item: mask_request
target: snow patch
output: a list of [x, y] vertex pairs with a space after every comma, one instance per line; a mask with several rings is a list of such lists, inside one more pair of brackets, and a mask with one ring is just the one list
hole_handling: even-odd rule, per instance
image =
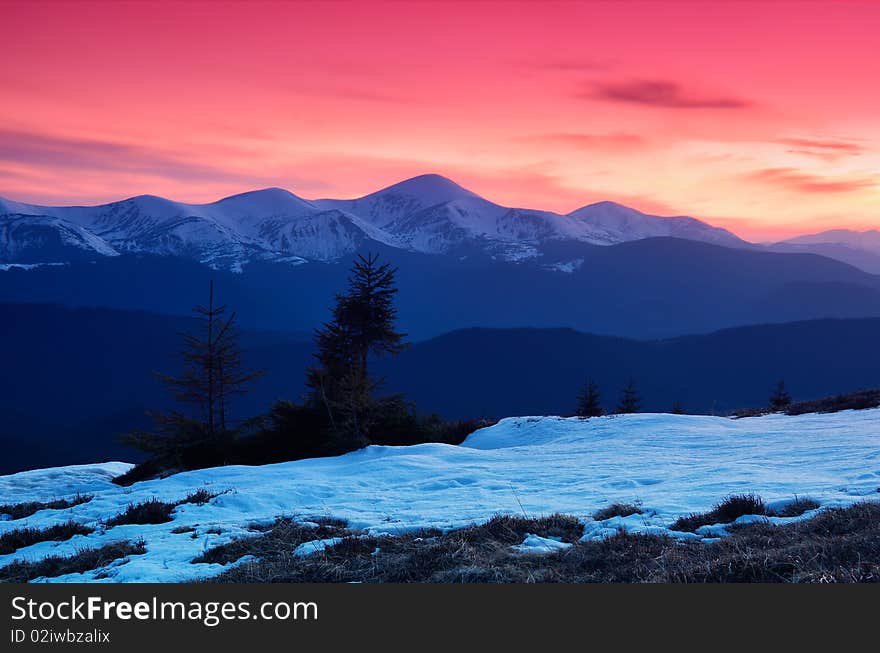
[[522, 543], [511, 547], [515, 550], [522, 553], [537, 554], [547, 554], [561, 551], [569, 548], [573, 545], [553, 538], [546, 538], [535, 534], [527, 533]]

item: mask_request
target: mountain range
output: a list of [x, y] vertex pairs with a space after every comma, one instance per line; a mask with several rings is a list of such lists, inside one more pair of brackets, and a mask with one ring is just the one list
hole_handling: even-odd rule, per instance
[[438, 175], [421, 175], [360, 198], [349, 200], [305, 200], [283, 189], [272, 188], [237, 195], [209, 204], [188, 204], [146, 195], [95, 207], [45, 207], [0, 199], [0, 263], [55, 263], [125, 254], [149, 254], [181, 257], [213, 266], [238, 270], [254, 260], [300, 264], [309, 261], [330, 262], [353, 252], [369, 241], [409, 252], [447, 254], [474, 247], [508, 262], [541, 258], [543, 245], [555, 242], [578, 242], [607, 245], [663, 235], [735, 247], [748, 245], [732, 233], [689, 217], [658, 218], [609, 201], [592, 204], [565, 215], [539, 210], [503, 207], [487, 200]]
[[[187, 204], [147, 194], [99, 206], [48, 207], [26, 204], [0, 198], [0, 265], [28, 265], [66, 262], [132, 253], [180, 257], [216, 267], [238, 270], [257, 260], [296, 264], [334, 261], [373, 242], [412, 253], [446, 254], [477, 250], [502, 260], [544, 263], [544, 247], [551, 243], [568, 242], [609, 245], [654, 237], [673, 237], [738, 248], [764, 248], [775, 251], [819, 253], [873, 272], [880, 272], [880, 232], [831, 231], [766, 245], [751, 244], [726, 230], [687, 216], [658, 217], [609, 201], [588, 205], [566, 214], [497, 205], [439, 175], [429, 174], [412, 178], [360, 198], [307, 200], [276, 187], [240, 194], [207, 204]], [[569, 272], [580, 264], [577, 259], [552, 264], [557, 271]]]
[[[854, 238], [834, 232], [811, 239], [766, 245], [751, 244], [724, 230], [689, 217], [656, 217], [610, 202], [592, 204], [566, 215], [497, 205], [438, 175], [423, 175], [355, 200], [305, 200], [279, 188], [257, 191], [202, 205], [185, 204], [149, 195], [95, 207], [40, 207], [0, 199], [0, 302], [42, 302], [186, 315], [203, 300], [209, 280], [215, 280], [220, 300], [237, 310], [243, 326], [255, 330], [309, 331], [327, 320], [334, 296], [345, 287], [348, 271], [356, 255], [370, 251], [397, 267], [399, 326], [414, 338], [424, 339], [462, 328], [565, 327], [593, 333], [640, 338], [664, 338], [750, 324], [825, 318], [880, 317], [880, 277], [865, 270], [880, 254], [872, 254], [870, 233]], [[863, 265], [834, 259], [858, 257]]]

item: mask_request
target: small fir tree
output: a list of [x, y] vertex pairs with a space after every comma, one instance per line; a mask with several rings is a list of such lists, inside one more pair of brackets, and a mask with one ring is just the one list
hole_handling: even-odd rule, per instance
[[617, 414], [629, 414], [639, 412], [641, 403], [641, 399], [634, 381], [631, 377], [622, 390], [619, 403], [616, 410]]
[[604, 411], [601, 405], [601, 400], [597, 384], [590, 378], [585, 384], [577, 399], [577, 404], [576, 415], [585, 418], [602, 416]]
[[785, 410], [792, 403], [792, 399], [786, 388], [784, 380], [780, 378], [770, 398], [769, 407], [776, 412]]
[[214, 286], [211, 280], [207, 306], [197, 306], [195, 310], [198, 328], [193, 332], [182, 333], [183, 346], [180, 355], [184, 370], [177, 376], [156, 373], [157, 378], [164, 382], [179, 403], [191, 406], [189, 414], [178, 410], [169, 414], [153, 413], [157, 432], [136, 432], [122, 436], [122, 442], [157, 455], [172, 454], [178, 457], [183, 449], [192, 445], [218, 441], [235, 435], [229, 421], [230, 397], [247, 393], [251, 382], [263, 375], [264, 371], [246, 371], [243, 365], [235, 312], [226, 317], [226, 307], [214, 305]]

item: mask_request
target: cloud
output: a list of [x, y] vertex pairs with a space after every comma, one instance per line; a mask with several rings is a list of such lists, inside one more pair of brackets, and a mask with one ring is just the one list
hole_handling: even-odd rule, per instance
[[[133, 144], [104, 140], [77, 138], [25, 131], [0, 128], [0, 162], [35, 168], [42, 170], [85, 170], [116, 174], [125, 173], [136, 173], [182, 181], [217, 182], [240, 182], [250, 184], [271, 183], [271, 179], [249, 173], [245, 174], [223, 167], [190, 160], [176, 153]], [[315, 186], [317, 182], [309, 180], [298, 180], [302, 185]]]
[[676, 82], [661, 80], [637, 80], [626, 82], [598, 82], [590, 84], [588, 88], [577, 93], [577, 97], [665, 108], [684, 109], [743, 109], [752, 106], [751, 102], [743, 99], [727, 96], [699, 94], [688, 91]]
[[124, 170], [198, 180], [229, 176], [229, 172], [213, 166], [185, 161], [176, 156], [139, 146], [117, 142], [67, 137], [5, 129], [0, 129], [0, 160], [14, 163], [44, 167], [118, 171]]
[[779, 139], [775, 142], [790, 147], [789, 152], [820, 158], [824, 160], [834, 160], [848, 156], [857, 156], [867, 152], [864, 147], [856, 143], [847, 141], [824, 140], [797, 138]]
[[620, 133], [555, 133], [543, 134], [527, 137], [523, 140], [534, 143], [558, 145], [585, 150], [620, 151], [625, 151], [643, 147], [647, 144], [648, 140], [638, 134], [618, 132]]
[[873, 177], [832, 178], [806, 173], [793, 168], [768, 168], [755, 171], [747, 175], [748, 179], [774, 185], [788, 189], [806, 193], [844, 193], [853, 192], [877, 186], [879, 178]]

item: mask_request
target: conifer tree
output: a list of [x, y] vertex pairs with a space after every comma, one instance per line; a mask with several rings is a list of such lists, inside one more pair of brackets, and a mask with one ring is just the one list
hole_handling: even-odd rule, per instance
[[638, 413], [640, 409], [641, 399], [637, 390], [634, 379], [630, 378], [627, 383], [621, 391], [620, 400], [615, 413], [622, 414]]
[[178, 402], [191, 407], [188, 412], [176, 411], [169, 414], [153, 414], [158, 433], [138, 432], [122, 436], [123, 442], [155, 454], [178, 452], [185, 446], [205, 442], [216, 441], [233, 433], [228, 419], [231, 397], [248, 392], [250, 382], [261, 376], [265, 371], [245, 371], [243, 364], [235, 312], [226, 317], [226, 307], [214, 305], [214, 288], [212, 280], [209, 286], [208, 305], [194, 307], [198, 329], [180, 334], [183, 342], [180, 357], [183, 363], [183, 371], [177, 376], [156, 373], [157, 378], [164, 382]]
[[792, 399], [786, 388], [784, 380], [780, 378], [770, 398], [769, 407], [774, 411], [783, 411], [792, 403]]
[[577, 399], [578, 402], [576, 412], [576, 416], [588, 418], [600, 416], [604, 414], [597, 384], [592, 379], [588, 379]]
[[315, 356], [317, 364], [307, 371], [307, 382], [313, 402], [323, 406], [327, 412], [333, 431], [361, 443], [365, 443], [369, 429], [369, 413], [373, 403], [373, 393], [382, 381], [371, 376], [369, 370], [370, 356], [397, 355], [405, 348], [404, 334], [397, 332], [395, 326], [397, 312], [393, 301], [397, 290], [395, 278], [396, 270], [387, 263], [379, 263], [377, 254], [358, 255], [353, 265], [346, 293], [337, 295], [331, 321], [315, 332], [317, 352]]

